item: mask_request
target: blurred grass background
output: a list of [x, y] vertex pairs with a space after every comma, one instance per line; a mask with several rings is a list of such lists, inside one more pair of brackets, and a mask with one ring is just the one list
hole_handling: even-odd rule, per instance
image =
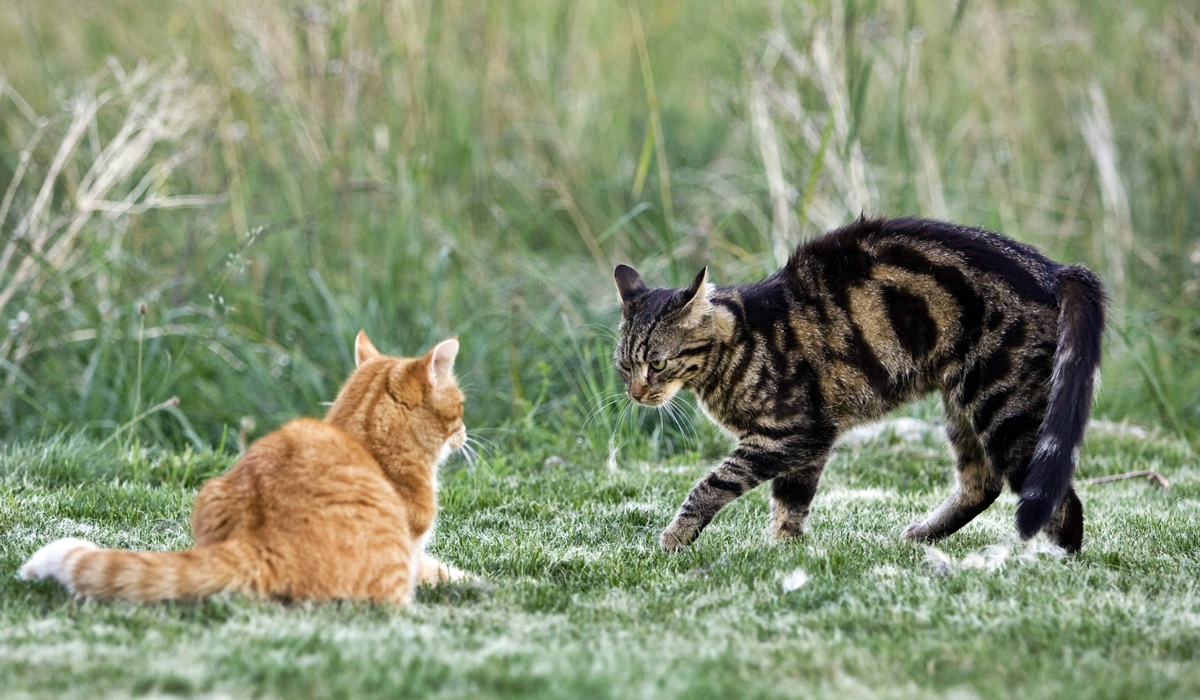
[[1166, 429], [1194, 441], [1200, 430], [1200, 19], [1186, 4], [1159, 0], [1113, 5], [1028, 1], [828, 0], [752, 3], [660, 1], [482, 2], [177, 0], [165, 3], [18, 1], [0, 5], [0, 399], [0, 440], [37, 440], [66, 429], [91, 436], [204, 447], [232, 444], [234, 434], [259, 435], [296, 414], [319, 414], [352, 365], [352, 332], [365, 327], [384, 351], [415, 355], [449, 334], [463, 338], [460, 372], [469, 396], [468, 424], [507, 452], [537, 448], [549, 435], [593, 449], [619, 441], [644, 456], [695, 443], [696, 433], [645, 415], [629, 421], [609, 359], [617, 312], [610, 271], [616, 262], [633, 262], [655, 284], [681, 284], [707, 263], [717, 283], [744, 283], [772, 270], [797, 242], [859, 215], [921, 215], [988, 227], [1040, 246], [1055, 259], [1085, 262], [1102, 274], [1115, 298], [1098, 413]]

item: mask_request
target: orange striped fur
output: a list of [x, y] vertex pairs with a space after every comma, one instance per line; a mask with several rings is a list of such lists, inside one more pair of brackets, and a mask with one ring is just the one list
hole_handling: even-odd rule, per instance
[[436, 475], [439, 462], [464, 444], [463, 397], [453, 373], [458, 340], [445, 340], [419, 359], [385, 357], [361, 331], [355, 345], [357, 365], [323, 420], [296, 419], [253, 443], [231, 471], [208, 482], [197, 496], [192, 518], [196, 546], [179, 552], [143, 552], [101, 549], [81, 539], [60, 539], [39, 549], [19, 571], [25, 579], [54, 578], [79, 596], [147, 602], [174, 599], [196, 599], [227, 591], [286, 600], [353, 599], [408, 604], [416, 583], [462, 579], [466, 574], [423, 553], [436, 516]]

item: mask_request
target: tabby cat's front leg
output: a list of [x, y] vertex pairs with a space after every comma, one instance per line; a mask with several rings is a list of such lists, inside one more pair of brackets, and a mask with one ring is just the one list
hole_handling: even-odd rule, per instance
[[[691, 544], [717, 513], [730, 502], [769, 479], [775, 479], [778, 486], [773, 494], [773, 526], [776, 539], [785, 539], [800, 533], [829, 445], [817, 445], [810, 439], [774, 439], [757, 435], [742, 438], [737, 448], [716, 468], [703, 477], [693, 488], [670, 524], [661, 534], [660, 545], [664, 551], [673, 552]], [[785, 484], [799, 483], [800, 487], [783, 489]]]

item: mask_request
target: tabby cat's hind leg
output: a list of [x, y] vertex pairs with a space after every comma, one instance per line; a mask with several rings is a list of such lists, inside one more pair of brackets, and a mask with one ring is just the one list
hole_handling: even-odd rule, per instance
[[1081, 549], [1082, 543], [1084, 524], [1082, 505], [1073, 488], [1070, 488], [1063, 499], [1049, 524], [1045, 526], [1044, 530], [1051, 542], [1072, 554], [1076, 553]]
[[813, 470], [795, 472], [776, 477], [771, 482], [770, 534], [775, 541], [780, 542], [803, 535], [804, 527], [819, 480], [821, 468]]
[[956, 456], [957, 484], [954, 490], [944, 503], [923, 520], [912, 523], [904, 530], [903, 537], [915, 541], [934, 541], [954, 533], [991, 505], [1001, 492], [1003, 481], [1001, 476], [991, 467], [984, 453], [984, 448], [963, 411], [949, 400], [944, 400], [947, 421], [946, 433]]

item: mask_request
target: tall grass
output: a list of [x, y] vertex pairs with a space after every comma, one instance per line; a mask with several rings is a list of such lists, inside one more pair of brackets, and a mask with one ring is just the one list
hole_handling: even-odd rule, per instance
[[[688, 432], [646, 416], [624, 423], [606, 355], [615, 314], [610, 266], [634, 261], [654, 284], [679, 284], [707, 263], [720, 284], [770, 271], [797, 241], [863, 213], [937, 216], [996, 228], [1102, 272], [1117, 302], [1099, 410], [1195, 436], [1200, 402], [1197, 316], [1200, 233], [1200, 80], [1195, 71], [1200, 24], [1184, 6], [1160, 0], [1137, 7], [1069, 6], [1039, 1], [943, 4], [921, 0], [742, 3], [626, 2], [252, 3], [222, 1], [161, 4], [10, 3], [0, 8], [0, 314], [7, 325], [0, 343], [0, 438], [29, 439], [71, 426], [104, 438], [144, 408], [180, 398], [130, 427], [142, 439], [212, 445], [251, 416], [264, 431], [293, 415], [318, 412], [349, 368], [352, 332], [364, 326], [386, 350], [415, 354], [445, 335], [461, 335], [471, 424], [494, 427], [506, 443], [533, 426], [582, 438], [599, 455], [616, 441], [647, 454], [676, 449]], [[666, 436], [651, 446], [637, 435]]]

